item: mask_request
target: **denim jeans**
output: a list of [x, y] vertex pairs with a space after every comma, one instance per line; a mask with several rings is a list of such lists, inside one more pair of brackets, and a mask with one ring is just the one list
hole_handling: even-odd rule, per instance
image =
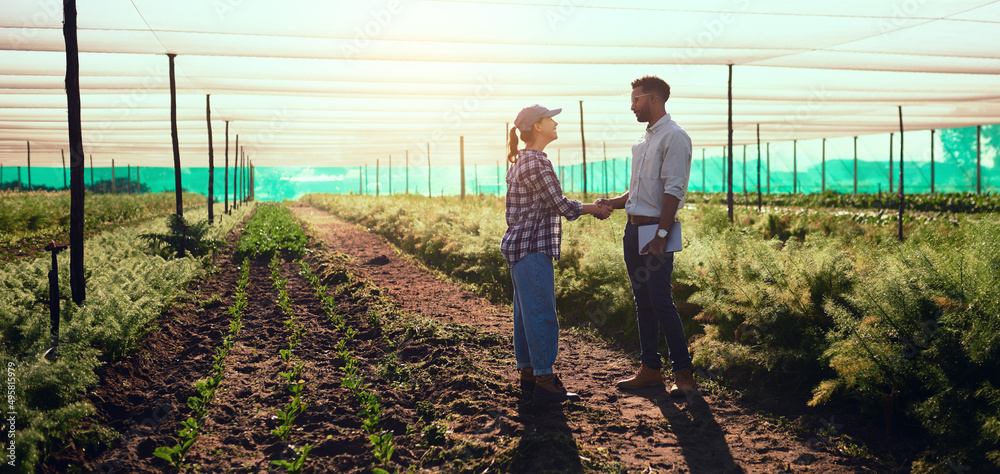
[[513, 334], [515, 354], [518, 369], [532, 367], [535, 375], [553, 374], [553, 367], [558, 351], [558, 339], [559, 327], [555, 305], [554, 272], [552, 257], [539, 252], [528, 255], [516, 263], [511, 270], [514, 289], [513, 306]]
[[671, 295], [671, 281], [673, 266], [673, 253], [667, 253], [658, 259], [648, 255], [640, 255], [638, 244], [638, 226], [627, 223], [623, 238], [624, 259], [631, 284], [636, 308], [641, 351], [640, 359], [647, 367], [658, 369], [662, 366], [660, 354], [658, 350], [659, 333], [662, 328], [667, 344], [674, 372], [692, 367], [682, 323]]

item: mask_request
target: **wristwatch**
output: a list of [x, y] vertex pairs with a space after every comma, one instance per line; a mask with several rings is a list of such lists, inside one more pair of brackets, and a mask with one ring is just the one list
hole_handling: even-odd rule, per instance
[[666, 229], [661, 228], [657, 230], [656, 235], [657, 237], [666, 239], [668, 232]]

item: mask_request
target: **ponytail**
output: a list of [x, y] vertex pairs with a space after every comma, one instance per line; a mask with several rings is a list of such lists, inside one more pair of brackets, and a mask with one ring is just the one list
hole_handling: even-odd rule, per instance
[[516, 127], [512, 127], [509, 133], [508, 146], [507, 161], [511, 163], [515, 163], [517, 154], [518, 137], [516, 133]]
[[[518, 140], [517, 129], [516, 127], [512, 127], [509, 134], [508, 143], [508, 151], [507, 160], [511, 163], [515, 163], [517, 159], [518, 147]], [[520, 139], [527, 144], [534, 141], [534, 129], [520, 131]]]

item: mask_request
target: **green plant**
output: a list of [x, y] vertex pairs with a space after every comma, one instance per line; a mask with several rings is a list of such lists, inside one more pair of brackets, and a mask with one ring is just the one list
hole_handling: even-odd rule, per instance
[[216, 239], [211, 239], [208, 235], [211, 223], [205, 220], [190, 225], [182, 216], [171, 214], [166, 219], [168, 232], [164, 233], [148, 233], [138, 236], [148, 243], [156, 253], [164, 257], [178, 256], [189, 253], [193, 256], [202, 256], [221, 246], [222, 242]]

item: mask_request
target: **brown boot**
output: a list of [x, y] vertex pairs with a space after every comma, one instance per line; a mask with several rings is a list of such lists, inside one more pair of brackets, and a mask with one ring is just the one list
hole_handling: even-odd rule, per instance
[[534, 398], [555, 402], [570, 401], [580, 401], [580, 396], [575, 393], [567, 391], [556, 374], [549, 374], [548, 375], [536, 376], [535, 388], [533, 394]]
[[520, 370], [520, 388], [522, 397], [531, 398], [534, 392], [536, 381], [536, 377], [533, 372], [533, 368], [528, 367]]
[[634, 389], [659, 385], [663, 385], [664, 381], [660, 370], [650, 368], [644, 364], [641, 364], [639, 372], [633, 377], [617, 381], [615, 386], [619, 389]]
[[693, 375], [692, 369], [691, 368], [674, 373], [674, 382], [670, 389], [670, 396], [686, 396], [696, 391], [696, 384]]

